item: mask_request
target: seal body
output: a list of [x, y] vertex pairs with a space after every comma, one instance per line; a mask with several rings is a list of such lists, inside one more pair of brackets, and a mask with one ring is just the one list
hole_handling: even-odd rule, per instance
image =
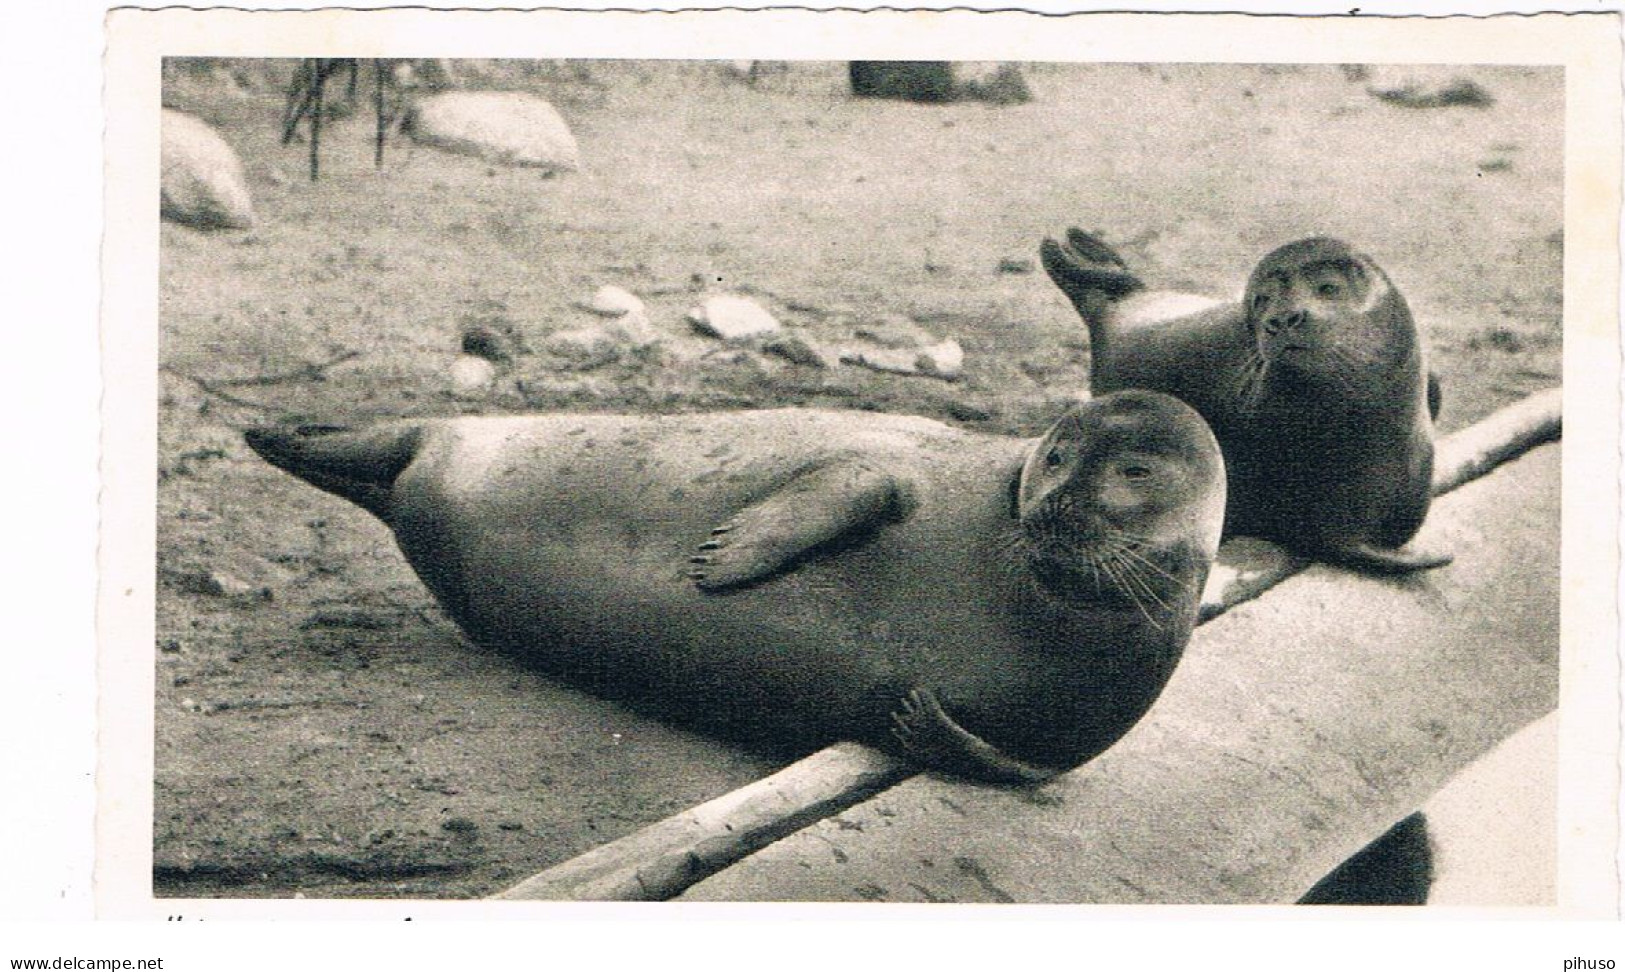
[[1127, 388], [1155, 389], [1179, 397], [1205, 416], [1222, 445], [1230, 479], [1225, 533], [1256, 536], [1278, 542], [1299, 555], [1381, 571], [1401, 572], [1444, 565], [1451, 558], [1402, 549], [1420, 528], [1430, 503], [1437, 383], [1427, 371], [1423, 343], [1404, 299], [1375, 261], [1337, 240], [1313, 237], [1278, 248], [1256, 265], [1240, 303], [1147, 291], [1110, 246], [1075, 229], [1064, 244], [1046, 239], [1041, 252], [1047, 271], [1081, 314], [1091, 333], [1092, 387], [1098, 393]]
[[[958, 751], [967, 737], [1020, 765], [1072, 767], [1107, 747], [1139, 718], [1158, 694], [1187, 642], [1223, 518], [1223, 468], [1217, 445], [1199, 415], [1167, 396], [1133, 393], [1075, 406], [1039, 442], [975, 435], [924, 419], [797, 409], [662, 417], [551, 415], [400, 422], [362, 429], [309, 428], [250, 432], [249, 443], [272, 463], [374, 511], [390, 526], [411, 565], [456, 621], [477, 641], [523, 652], [541, 667], [618, 696], [649, 700], [710, 727], [733, 728], [804, 746], [845, 737], [896, 748], [901, 727], [908, 752], [951, 769], [1002, 776]], [[901, 713], [900, 702], [917, 691], [936, 706]]]

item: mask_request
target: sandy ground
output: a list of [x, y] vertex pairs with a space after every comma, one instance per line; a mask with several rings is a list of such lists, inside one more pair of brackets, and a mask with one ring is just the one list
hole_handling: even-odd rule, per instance
[[[800, 403], [924, 414], [990, 432], [1028, 433], [1047, 423], [1057, 403], [1087, 386], [1088, 344], [1073, 311], [1035, 265], [1038, 240], [1075, 224], [1105, 233], [1154, 284], [1232, 296], [1259, 255], [1292, 238], [1324, 232], [1355, 241], [1383, 263], [1428, 331], [1433, 364], [1444, 380], [1446, 432], [1559, 379], [1562, 273], [1562, 77], [1555, 69], [1481, 68], [1471, 74], [1496, 99], [1492, 107], [1403, 108], [1376, 100], [1355, 73], [1336, 67], [1030, 65], [1030, 105], [918, 105], [850, 99], [841, 65], [800, 63], [748, 85], [708, 63], [485, 66], [485, 84], [530, 89], [554, 101], [580, 140], [584, 172], [551, 178], [393, 141], [383, 171], [374, 171], [365, 117], [329, 125], [320, 183], [305, 180], [304, 147], [277, 144], [284, 63], [172, 71], [165, 102], [213, 122], [244, 157], [262, 225], [245, 234], [162, 227], [154, 891], [163, 896], [475, 896], [759, 777], [794, 756], [694, 734], [545, 679], [464, 639], [432, 603], [376, 520], [263, 464], [240, 442], [241, 427], [291, 417], [320, 420], [559, 409], [669, 411]], [[681, 319], [703, 285], [751, 294], [796, 332], [838, 342], [865, 324], [902, 317], [965, 347], [965, 372], [956, 382], [800, 365], [704, 342]], [[664, 349], [605, 360], [568, 360], [543, 352], [548, 334], [593, 323], [575, 304], [608, 282], [639, 292], [670, 339]], [[479, 321], [514, 331], [525, 349], [489, 396], [455, 396], [447, 381], [462, 326]], [[300, 369], [355, 353], [315, 377]]]

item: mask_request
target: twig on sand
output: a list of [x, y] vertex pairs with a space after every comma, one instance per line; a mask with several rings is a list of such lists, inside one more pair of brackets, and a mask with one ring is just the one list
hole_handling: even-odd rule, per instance
[[348, 350], [321, 362], [307, 363], [288, 371], [232, 378], [207, 379], [167, 365], [161, 365], [160, 370], [192, 382], [207, 394], [234, 405], [268, 411], [279, 410], [276, 406], [241, 398], [222, 390], [228, 387], [256, 387], [304, 381], [324, 381], [328, 370], [339, 364], [360, 356], [360, 351]]

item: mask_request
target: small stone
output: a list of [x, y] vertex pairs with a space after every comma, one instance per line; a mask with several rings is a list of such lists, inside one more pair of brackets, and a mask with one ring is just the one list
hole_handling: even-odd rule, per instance
[[507, 165], [538, 167], [546, 171], [575, 171], [579, 166], [579, 150], [575, 139], [558, 110], [545, 100], [523, 92], [479, 91], [450, 91], [424, 99], [412, 109], [405, 125], [413, 140]]
[[269, 588], [251, 584], [229, 574], [217, 571], [195, 571], [174, 575], [172, 579], [175, 588], [183, 593], [209, 596], [237, 600], [269, 600], [273, 597]]
[[1000, 260], [997, 266], [997, 272], [1004, 274], [1026, 274], [1034, 272], [1035, 267], [1034, 260], [1028, 259], [1007, 257]]
[[496, 371], [495, 365], [485, 357], [471, 354], [462, 354], [454, 361], [450, 370], [450, 378], [452, 386], [457, 392], [464, 394], [472, 394], [488, 390], [494, 382]]
[[917, 359], [916, 364], [922, 373], [950, 381], [958, 378], [962, 371], [964, 356], [962, 348], [957, 340], [949, 339], [924, 350]]
[[927, 376], [952, 381], [961, 374], [964, 353], [956, 340], [950, 339], [923, 349], [902, 349], [892, 348], [870, 349], [850, 349], [843, 353], [841, 360], [882, 372], [914, 376]]
[[737, 295], [721, 294], [706, 298], [700, 305], [689, 312], [688, 319], [700, 331], [727, 341], [744, 341], [776, 333], [781, 329], [779, 322], [767, 311], [751, 299]]
[[607, 317], [619, 317], [634, 313], [646, 313], [645, 305], [638, 297], [625, 289], [614, 285], [605, 285], [600, 287], [586, 307], [590, 312]]
[[460, 349], [463, 353], [480, 357], [497, 364], [512, 360], [517, 341], [512, 325], [504, 322], [490, 321], [471, 321], [461, 328]]
[[254, 225], [255, 216], [241, 160], [229, 144], [208, 124], [193, 116], [167, 109], [162, 111], [161, 129], [160, 216], [168, 220], [202, 229], [248, 229]]

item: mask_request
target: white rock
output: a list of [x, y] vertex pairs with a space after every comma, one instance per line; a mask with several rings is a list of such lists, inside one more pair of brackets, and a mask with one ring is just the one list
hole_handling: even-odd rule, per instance
[[741, 296], [724, 294], [708, 297], [688, 314], [689, 320], [701, 331], [727, 341], [742, 341], [777, 333], [781, 325], [771, 314], [754, 301]]
[[886, 348], [847, 349], [841, 360], [879, 371], [905, 375], [922, 375], [953, 381], [961, 374], [964, 353], [956, 340], [950, 339], [922, 349]]
[[579, 166], [579, 147], [564, 120], [549, 102], [522, 92], [451, 91], [425, 98], [413, 108], [408, 127], [412, 137], [419, 142], [505, 164], [536, 167], [559, 171], [575, 171]]
[[453, 388], [460, 393], [469, 394], [481, 392], [491, 387], [495, 377], [495, 367], [490, 360], [476, 355], [466, 354], [459, 356], [450, 368], [450, 377]]
[[586, 307], [591, 312], [608, 317], [618, 317], [628, 314], [645, 312], [645, 305], [638, 297], [623, 288], [611, 284], [600, 287]]
[[954, 339], [949, 339], [922, 350], [917, 360], [917, 366], [922, 373], [947, 380], [954, 380], [960, 375], [963, 365], [964, 355], [961, 345]]
[[165, 108], [162, 113], [160, 204], [160, 217], [176, 222], [203, 228], [247, 229], [253, 225], [255, 217], [242, 163], [236, 153], [214, 129], [198, 118]]

